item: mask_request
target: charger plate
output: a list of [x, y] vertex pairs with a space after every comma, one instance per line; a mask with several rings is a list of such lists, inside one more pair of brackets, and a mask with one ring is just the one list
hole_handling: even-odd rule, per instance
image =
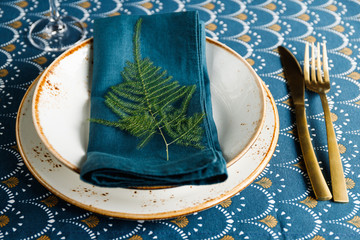
[[84, 209], [108, 216], [130, 219], [145, 220], [171, 218], [207, 209], [229, 198], [245, 188], [259, 175], [266, 166], [271, 158], [277, 143], [279, 131], [279, 120], [276, 106], [273, 97], [267, 88], [263, 85], [266, 92], [266, 118], [260, 133], [255, 142], [241, 158], [228, 167], [229, 177], [224, 183], [200, 186], [185, 186], [163, 189], [142, 189], [108, 188], [98, 187], [80, 181], [79, 174], [62, 164], [46, 147], [35, 130], [32, 115], [32, 100], [37, 79], [27, 91], [20, 105], [16, 122], [16, 135], [19, 151], [27, 167], [37, 180], [44, 186], [59, 197], [72, 204]]
[[[33, 99], [32, 112], [36, 129], [40, 137], [50, 152], [65, 165], [76, 172], [80, 172], [81, 165], [86, 158], [86, 150], [88, 142], [90, 110], [90, 90], [92, 75], [92, 38], [72, 48], [58, 57], [43, 73], [36, 87]], [[248, 63], [237, 53], [225, 45], [217, 41], [208, 38], [206, 44], [206, 50], [207, 66], [210, 79], [211, 96], [214, 120], [217, 127], [219, 140], [222, 152], [229, 166], [242, 157], [257, 138], [262, 128], [265, 118], [265, 94], [261, 85], [261, 80]]]

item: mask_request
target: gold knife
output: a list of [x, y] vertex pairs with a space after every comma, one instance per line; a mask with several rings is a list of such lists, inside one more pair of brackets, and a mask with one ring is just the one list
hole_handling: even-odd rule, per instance
[[296, 121], [297, 129], [301, 148], [306, 168], [316, 199], [321, 200], [330, 200], [332, 197], [331, 193], [322, 173], [315, 154], [308, 130], [306, 117], [304, 99], [305, 86], [304, 79], [301, 68], [298, 62], [291, 52], [287, 49], [279, 45], [278, 49], [285, 75], [295, 107]]

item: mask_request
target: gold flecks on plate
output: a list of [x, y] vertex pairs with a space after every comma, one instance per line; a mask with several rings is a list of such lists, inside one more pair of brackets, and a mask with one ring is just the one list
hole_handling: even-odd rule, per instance
[[51, 240], [50, 237], [46, 235], [43, 235], [38, 238], [36, 239], [39, 240]]
[[41, 65], [46, 63], [47, 62], [47, 58], [42, 56], [40, 57], [39, 57], [35, 59], [33, 59], [33, 61]]
[[353, 51], [349, 48], [346, 47], [342, 49], [338, 52], [340, 52], [344, 54], [349, 56], [352, 55]]
[[255, 182], [255, 183], [263, 187], [264, 188], [270, 188], [272, 186], [272, 182], [269, 178], [265, 177], [261, 178], [259, 181]]
[[210, 10], [211, 10], [215, 9], [215, 5], [212, 3], [208, 3], [202, 6], [202, 7], [206, 8]]
[[360, 228], [360, 217], [358, 216], [354, 216], [354, 218], [348, 221], [347, 222], [354, 225], [355, 227]]
[[278, 222], [274, 216], [270, 215], [266, 216], [264, 219], [258, 220], [261, 222], [267, 225], [268, 227], [273, 228], [277, 225]]
[[337, 7], [334, 5], [330, 5], [326, 7], [325, 8], [331, 11], [336, 12], [337, 11]]
[[341, 154], [345, 153], [347, 149], [344, 145], [339, 143], [338, 146], [340, 154]]
[[235, 17], [241, 20], [246, 20], [248, 18], [246, 14], [242, 13], [236, 16]]
[[100, 220], [94, 215], [92, 215], [87, 218], [80, 221], [84, 223], [90, 228], [93, 228], [97, 226], [99, 224]]
[[268, 28], [277, 32], [281, 30], [281, 26], [277, 24], [274, 24], [268, 27]]
[[142, 237], [138, 235], [135, 235], [131, 237], [127, 240], [143, 240], [143, 238]]
[[11, 177], [1, 182], [4, 183], [6, 185], [7, 185], [8, 188], [12, 188], [17, 186], [19, 182], [19, 179], [15, 177]]
[[304, 40], [309, 42], [312, 43], [312, 42], [315, 43], [316, 42], [316, 38], [313, 36], [308, 36], [304, 38]]
[[277, 8], [275, 4], [271, 3], [269, 4], [264, 6], [264, 8], [271, 10], [275, 10]]
[[325, 240], [325, 238], [321, 236], [317, 235], [315, 236], [313, 236], [315, 237], [310, 240]]
[[310, 16], [307, 14], [303, 14], [297, 17], [297, 18], [304, 21], [309, 21], [310, 20]]
[[119, 12], [115, 12], [107, 15], [109, 16], [109, 17], [121, 15]]
[[251, 39], [252, 38], [248, 35], [245, 34], [237, 38], [240, 40], [245, 42], [249, 42]]
[[20, 28], [22, 26], [22, 22], [20, 21], [16, 21], [14, 22], [13, 22], [7, 25], [11, 27], [12, 27], [16, 29]]
[[309, 207], [310, 208], [315, 208], [317, 206], [318, 202], [317, 200], [309, 196], [307, 197], [303, 200], [299, 202], [302, 203]]
[[146, 2], [140, 5], [147, 9], [152, 9], [153, 8], [153, 4], [150, 2]]
[[355, 104], [360, 105], [360, 101], [356, 101], [358, 102], [355, 102]]
[[4, 77], [8, 75], [8, 70], [6, 69], [0, 69], [0, 77]]
[[253, 59], [249, 58], [247, 58], [246, 60], [252, 67], [255, 63], [255, 61]]
[[10, 220], [8, 216], [4, 215], [0, 215], [0, 227], [2, 227], [6, 226], [9, 222]]
[[219, 240], [235, 240], [234, 237], [233, 237], [229, 235], [226, 235]]
[[91, 7], [91, 3], [87, 1], [86, 2], [82, 2], [77, 5], [81, 7], [84, 8], [90, 8]]
[[18, 7], [24, 8], [28, 6], [28, 2], [26, 1], [22, 1], [14, 4], [18, 6], [20, 6]]
[[171, 222], [177, 225], [178, 227], [183, 228], [187, 226], [189, 222], [190, 221], [186, 218], [188, 217], [182, 216], [179, 217], [170, 221]]
[[7, 45], [1, 48], [8, 52], [11, 52], [15, 50], [16, 48], [17, 47], [13, 44], [8, 44], [10, 45]]
[[342, 32], [341, 33], [345, 31], [345, 28], [343, 26], [339, 25], [336, 26], [332, 28], [332, 29], [338, 32]]
[[211, 23], [207, 25], [204, 27], [211, 31], [213, 31], [217, 29], [217, 25], [213, 23]]
[[355, 182], [350, 178], [345, 178], [345, 181], [347, 189], [353, 189], [355, 186]]
[[229, 197], [229, 199], [227, 199], [221, 202], [220, 205], [225, 208], [229, 207], [232, 203], [232, 201]]
[[58, 202], [58, 198], [53, 195], [52, 195], [47, 198], [40, 201], [45, 204], [47, 207], [51, 207], [55, 206]]
[[351, 74], [347, 75], [349, 77], [355, 80], [359, 80], [360, 78], [360, 74], [357, 72], [352, 72]]

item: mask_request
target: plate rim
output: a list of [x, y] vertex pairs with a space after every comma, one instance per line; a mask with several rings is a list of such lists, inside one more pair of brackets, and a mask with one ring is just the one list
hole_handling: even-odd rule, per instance
[[[45, 135], [41, 126], [38, 111], [39, 90], [46, 82], [47, 77], [51, 74], [54, 68], [66, 57], [70, 55], [89, 44], [93, 42], [93, 38], [89, 38], [69, 49], [60, 55], [38, 76], [31, 107], [32, 109], [32, 116], [35, 128], [38, 135], [49, 151], [62, 163], [67, 167], [76, 172], [80, 174], [80, 168], [62, 156], [52, 145]], [[258, 137], [261, 131], [265, 121], [266, 105], [266, 95], [263, 87], [262, 86], [262, 81], [255, 71], [246, 60], [237, 53], [237, 52], [226, 45], [216, 40], [206, 37], [206, 41], [219, 47], [224, 49], [228, 52], [234, 56], [244, 64], [247, 68], [253, 77], [257, 85], [260, 90], [260, 102], [261, 100], [260, 119], [256, 126], [256, 130], [253, 134], [250, 139], [241, 151], [237, 154], [230, 160], [227, 162], [226, 166], [229, 167], [241, 158], [250, 148], [254, 143]]]
[[25, 100], [31, 89], [39, 79], [40, 75], [39, 75], [30, 86], [26, 92], [19, 106], [16, 119], [16, 138], [19, 151], [22, 158], [25, 164], [31, 173], [37, 180], [42, 185], [48, 190], [60, 198], [82, 209], [106, 216], [130, 220], [148, 220], [167, 219], [192, 214], [192, 213], [202, 211], [210, 208], [233, 196], [244, 189], [254, 181], [267, 165], [272, 157], [277, 145], [279, 134], [279, 116], [275, 101], [271, 93], [263, 81], [262, 86], [270, 100], [274, 113], [274, 129], [271, 143], [265, 155], [262, 160], [258, 165], [241, 183], [237, 185], [225, 194], [223, 194], [212, 199], [204, 202], [198, 205], [177, 210], [163, 212], [142, 214], [134, 213], [127, 213], [101, 209], [90, 205], [82, 204], [81, 202], [74, 200], [57, 190], [44, 180], [29, 161], [23, 149], [19, 130], [21, 114], [20, 114], [24, 104]]

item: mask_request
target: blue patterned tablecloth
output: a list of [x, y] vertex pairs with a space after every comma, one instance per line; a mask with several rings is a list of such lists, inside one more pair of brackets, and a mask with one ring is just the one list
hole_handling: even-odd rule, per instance
[[[360, 56], [360, 2], [355, 0], [247, 0], [241, 1], [229, 0], [70, 0], [61, 2], [61, 13], [76, 16], [86, 23], [88, 37], [92, 36], [93, 19], [121, 14], [149, 14], [178, 11], [198, 10], [202, 20], [206, 22], [207, 35], [228, 45], [242, 55], [253, 67], [268, 86], [276, 101], [280, 118], [280, 135], [277, 148], [268, 166], [252, 184], [239, 194], [208, 210], [175, 219], [150, 221], [126, 221], [95, 214], [71, 205], [55, 196], [36, 181], [24, 164], [17, 147], [15, 135], [15, 121], [19, 104], [26, 90], [32, 82], [60, 53], [43, 52], [32, 47], [25, 36], [32, 22], [49, 14], [46, 0], [0, 0], [0, 239], [129, 239], [133, 240], [150, 239], [220, 239], [224, 240], [243, 239], [360, 239], [360, 166], [359, 162], [360, 118], [360, 68], [358, 64]], [[330, 106], [344, 167], [350, 202], [346, 204], [315, 200], [304, 167], [296, 133], [294, 113], [276, 48], [279, 44], [288, 47], [300, 61], [303, 57], [305, 41], [327, 41], [332, 88], [329, 94]], [[325, 128], [319, 95], [307, 92], [306, 97], [308, 120], [315, 150], [329, 180]]]

